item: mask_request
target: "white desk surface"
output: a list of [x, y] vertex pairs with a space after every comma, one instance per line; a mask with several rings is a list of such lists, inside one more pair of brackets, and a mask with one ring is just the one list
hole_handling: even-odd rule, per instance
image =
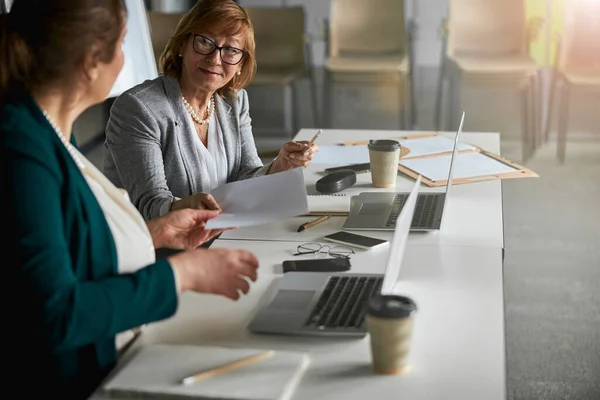
[[[266, 242], [217, 240], [212, 246], [244, 248], [253, 251], [260, 259], [259, 279], [252, 286], [249, 294], [236, 302], [217, 296], [187, 293], [182, 296], [177, 314], [170, 319], [147, 326], [134, 348], [149, 343], [207, 344], [229, 346], [303, 350], [311, 353], [312, 362], [292, 400], [317, 399], [340, 400], [373, 398], [382, 399], [439, 400], [445, 399], [502, 400], [506, 399], [503, 291], [501, 248], [470, 247], [419, 246], [407, 248], [396, 291], [414, 299], [418, 307], [410, 356], [411, 371], [401, 376], [379, 376], [371, 374], [369, 339], [344, 339], [264, 335], [255, 335], [246, 330], [247, 324], [266, 294], [273, 279], [281, 275], [281, 261], [292, 257], [298, 242]], [[383, 272], [389, 247], [368, 251], [358, 251], [351, 259], [353, 272]], [[105, 399], [100, 395], [94, 395], [93, 400]]]
[[[504, 242], [501, 180], [451, 186], [452, 190], [445, 213], [442, 230], [424, 233], [411, 233], [408, 244], [431, 246], [437, 245], [448, 246], [479, 246], [503, 248]], [[319, 240], [325, 235], [342, 229], [346, 217], [332, 217], [327, 221], [298, 234], [297, 228], [302, 224], [316, 218], [305, 216], [285, 219], [270, 224], [240, 228], [224, 232], [220, 238], [224, 239], [297, 241], [302, 242]], [[342, 141], [355, 141], [368, 139], [387, 138], [422, 133], [413, 131], [359, 130], [324, 130], [316, 143], [321, 145], [336, 144]], [[409, 191], [415, 181], [399, 173], [396, 187], [389, 189], [377, 189], [372, 187], [370, 173], [357, 174], [357, 183], [343, 192], [350, 196], [366, 191]], [[499, 133], [486, 133], [462, 132], [461, 142], [469, 143], [498, 154], [500, 149]], [[323, 169], [330, 166], [311, 164], [305, 170], [305, 180], [309, 192], [314, 189], [315, 182], [323, 176]], [[363, 231], [358, 233], [390, 240], [393, 232], [379, 231]], [[317, 130], [303, 129], [295, 136], [296, 140], [310, 140]], [[420, 192], [443, 192], [446, 188], [430, 188], [421, 184]], [[442, 134], [452, 137], [455, 133], [444, 132]]]

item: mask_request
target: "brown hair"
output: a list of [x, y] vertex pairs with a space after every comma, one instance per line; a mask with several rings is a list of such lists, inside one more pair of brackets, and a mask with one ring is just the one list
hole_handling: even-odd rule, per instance
[[0, 16], [0, 105], [14, 96], [18, 96], [33, 90], [44, 90], [51, 85], [72, 85], [74, 77], [95, 44], [99, 46], [93, 56], [97, 61], [105, 63], [112, 61], [118, 40], [121, 34], [126, 12], [123, 0], [14, 0], [10, 13]]
[[224, 31], [231, 35], [244, 34], [244, 49], [246, 53], [242, 62], [241, 75], [236, 75], [223, 87], [216, 91], [221, 97], [228, 93], [235, 97], [238, 90], [247, 86], [254, 77], [256, 70], [254, 33], [253, 25], [247, 12], [232, 0], [200, 0], [180, 20], [174, 33], [169, 40], [160, 58], [161, 71], [165, 74], [180, 78], [182, 70], [182, 59], [178, 56], [181, 47], [189, 35], [201, 31], [215, 29]]

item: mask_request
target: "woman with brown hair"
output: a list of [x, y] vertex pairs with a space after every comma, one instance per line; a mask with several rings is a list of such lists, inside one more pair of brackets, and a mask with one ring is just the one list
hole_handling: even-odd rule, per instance
[[[248, 251], [228, 249], [196, 249], [199, 245], [219, 232], [204, 230], [205, 221], [217, 215], [218, 211], [184, 209], [146, 222], [124, 194], [111, 183], [77, 150], [72, 131], [74, 121], [87, 107], [105, 100], [123, 64], [121, 45], [125, 31], [126, 10], [121, 0], [14, 0], [10, 14], [0, 16], [0, 171], [4, 192], [8, 238], [2, 241], [4, 282], [14, 292], [1, 304], [6, 348], [2, 357], [8, 368], [3, 377], [24, 398], [85, 399], [117, 362], [116, 336], [133, 328], [170, 317], [176, 312], [179, 294], [188, 290], [222, 295], [235, 300], [248, 291], [250, 282], [257, 278], [258, 260]], [[186, 249], [165, 259], [155, 260], [155, 248]]]
[[140, 84], [119, 96], [112, 106], [106, 132], [104, 172], [116, 185], [125, 188], [144, 217], [150, 219], [184, 207], [218, 209], [218, 205], [207, 192], [224, 183], [283, 171], [308, 165], [317, 149], [316, 145], [308, 146], [308, 142], [290, 142], [284, 145], [276, 159], [264, 166], [257, 153], [252, 133], [247, 92], [243, 89], [251, 82], [256, 70], [254, 37], [252, 24], [246, 12], [232, 0], [200, 0], [179, 22], [160, 59], [163, 75]]

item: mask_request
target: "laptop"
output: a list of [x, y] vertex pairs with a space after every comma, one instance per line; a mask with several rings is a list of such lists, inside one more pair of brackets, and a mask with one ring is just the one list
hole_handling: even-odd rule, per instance
[[412, 220], [421, 179], [419, 176], [397, 221], [384, 274], [366, 274], [315, 272], [286, 272], [282, 278], [275, 281], [273, 290], [269, 291], [270, 297], [266, 304], [261, 307], [248, 326], [249, 331], [256, 333], [323, 336], [364, 337], [367, 333], [365, 321], [365, 307], [369, 298], [377, 293], [390, 294], [398, 279]]
[[[408, 192], [364, 192], [352, 198], [352, 205], [347, 218], [343, 226], [343, 230], [394, 230], [396, 220], [408, 197]], [[459, 137], [462, 131], [465, 114], [463, 111], [458, 130], [456, 134], [450, 164], [447, 184], [443, 193], [423, 193], [419, 194], [415, 211], [410, 230], [417, 231], [434, 231], [440, 229], [445, 207], [452, 184], [453, 169], [457, 157]]]

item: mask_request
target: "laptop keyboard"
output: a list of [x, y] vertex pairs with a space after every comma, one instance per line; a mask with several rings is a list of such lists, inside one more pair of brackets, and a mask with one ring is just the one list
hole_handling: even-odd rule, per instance
[[342, 328], [360, 328], [364, 322], [366, 304], [369, 298], [380, 291], [383, 281], [383, 277], [343, 276], [332, 276], [329, 279], [316, 305], [308, 319], [305, 323], [304, 327], [316, 327], [320, 329]]
[[[438, 202], [443, 198], [437, 194], [419, 194], [412, 220], [411, 227], [415, 228], [428, 228], [433, 227], [435, 214], [438, 204]], [[394, 199], [391, 212], [385, 227], [392, 228], [396, 225], [396, 221], [405, 202], [408, 197], [408, 194], [397, 194]]]

